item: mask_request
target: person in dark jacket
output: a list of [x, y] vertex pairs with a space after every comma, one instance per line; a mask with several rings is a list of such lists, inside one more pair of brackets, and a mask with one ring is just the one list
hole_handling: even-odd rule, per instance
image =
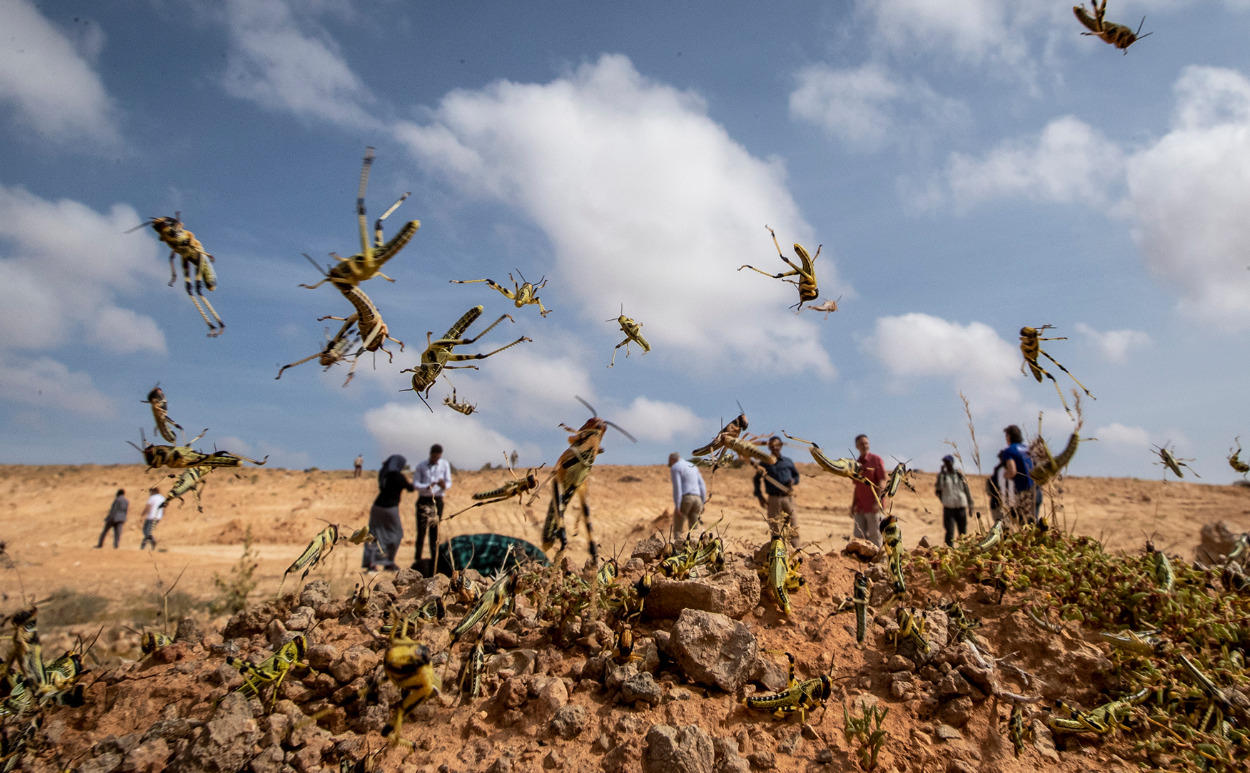
[[764, 465], [753, 459], [748, 460], [757, 470], [753, 479], [753, 492], [762, 507], [766, 509], [770, 532], [774, 535], [781, 534], [788, 527], [791, 545], [799, 548], [798, 520], [795, 510], [794, 491], [799, 484], [799, 474], [793, 461], [781, 454], [782, 441], [774, 436], [768, 440], [769, 453], [778, 461], [771, 465]]
[[368, 529], [378, 542], [366, 544], [361, 565], [369, 571], [398, 570], [395, 558], [404, 534], [399, 512], [400, 500], [404, 491], [412, 492], [415, 488], [402, 471], [406, 464], [406, 458], [400, 455], [393, 455], [385, 459], [378, 476], [379, 492], [371, 508]]
[[113, 540], [115, 550], [119, 547], [120, 536], [123, 526], [127, 519], [128, 509], [128, 501], [125, 497], [125, 490], [119, 489], [116, 494], [104, 523], [104, 528], [100, 535], [98, 543], [95, 547], [98, 549], [103, 547], [106, 536], [110, 530], [113, 530]]

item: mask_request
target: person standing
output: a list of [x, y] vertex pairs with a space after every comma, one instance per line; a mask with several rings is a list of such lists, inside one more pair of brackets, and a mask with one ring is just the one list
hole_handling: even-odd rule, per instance
[[358, 455], [354, 461], [354, 478], [357, 479], [361, 478], [363, 466], [363, 455]]
[[1014, 495], [1010, 509], [1014, 517], [1015, 524], [1036, 523], [1041, 504], [1041, 491], [1035, 487], [1030, 474], [1033, 468], [1033, 462], [1023, 441], [1023, 433], [1017, 425], [1010, 425], [1003, 430], [1008, 446], [999, 453], [998, 457], [1003, 466], [1005, 479], [1011, 482]]
[[443, 447], [435, 443], [430, 449], [429, 459], [419, 463], [414, 470], [413, 482], [417, 489], [416, 517], [417, 533], [413, 569], [419, 571], [425, 539], [429, 531], [431, 564], [430, 577], [436, 572], [437, 567], [433, 566], [438, 550], [438, 530], [444, 508], [444, 495], [452, 485], [450, 464], [442, 459]]
[[870, 452], [869, 440], [867, 434], [860, 434], [855, 439], [855, 445], [860, 454], [857, 460], [861, 474], [866, 482], [855, 481], [851, 509], [854, 537], [869, 540], [880, 548], [883, 544], [880, 526], [882, 485], [886, 479], [885, 465], [881, 457]]
[[781, 534], [788, 518], [791, 545], [796, 548], [800, 545], [797, 516], [794, 505], [794, 490], [799, 484], [799, 475], [793, 460], [782, 455], [782, 441], [775, 436], [768, 440], [769, 453], [777, 460], [773, 465], [764, 465], [752, 458], [749, 462], [758, 469], [753, 480], [754, 493], [761, 506], [766, 508], [770, 531], [773, 536]]
[[676, 541], [699, 525], [707, 497], [706, 485], [699, 471], [694, 464], [681, 458], [679, 453], [671, 453], [668, 460], [673, 491], [674, 509], [671, 540]]
[[104, 527], [100, 535], [98, 543], [95, 547], [99, 549], [103, 548], [105, 538], [109, 531], [113, 529], [113, 541], [115, 550], [119, 547], [120, 536], [123, 526], [127, 519], [128, 509], [128, 501], [125, 497], [125, 490], [119, 489], [116, 494], [104, 523]]
[[943, 466], [936, 479], [935, 492], [943, 504], [943, 521], [945, 532], [945, 545], [952, 546], [956, 528], [961, 536], [967, 533], [967, 516], [972, 504], [972, 498], [966, 478], [961, 471], [954, 468], [954, 455], [943, 456]]
[[414, 487], [402, 472], [406, 464], [406, 458], [400, 455], [391, 455], [384, 462], [379, 472], [378, 481], [379, 492], [372, 505], [368, 526], [370, 533], [377, 541], [365, 544], [361, 566], [368, 571], [398, 570], [395, 560], [403, 535], [399, 504], [404, 491], [413, 491]]
[[155, 539], [152, 535], [156, 526], [163, 517], [163, 513], [165, 497], [160, 495], [157, 487], [153, 486], [149, 490], [150, 495], [145, 506], [143, 531], [144, 537], [140, 547], [141, 551], [150, 542], [154, 552], [157, 544]]
[[513, 450], [510, 455], [510, 464], [511, 468], [515, 469], [517, 464], [518, 458], [518, 454], [516, 450]]

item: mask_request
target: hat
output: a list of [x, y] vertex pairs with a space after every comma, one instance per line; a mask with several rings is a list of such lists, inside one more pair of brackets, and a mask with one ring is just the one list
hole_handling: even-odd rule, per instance
[[953, 462], [955, 458], [951, 455], [947, 455], [943, 457], [943, 461], [946, 462]]

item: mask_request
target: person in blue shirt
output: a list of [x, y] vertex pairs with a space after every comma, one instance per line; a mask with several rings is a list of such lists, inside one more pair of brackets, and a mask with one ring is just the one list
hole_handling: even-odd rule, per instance
[[795, 510], [794, 492], [799, 484], [799, 474], [793, 460], [782, 455], [782, 441], [774, 436], [768, 440], [769, 453], [778, 461], [771, 465], [764, 465], [752, 458], [747, 459], [756, 470], [753, 480], [753, 492], [761, 507], [766, 509], [770, 532], [774, 535], [781, 534], [786, 527], [788, 518], [789, 539], [793, 547], [799, 547], [798, 520]]
[[1035, 486], [1030, 474], [1033, 467], [1033, 461], [1023, 441], [1023, 433], [1017, 425], [1010, 425], [1003, 430], [1009, 446], [998, 453], [998, 457], [1003, 466], [1005, 479], [1012, 482], [1012, 489], [1014, 493], [1014, 517], [1017, 523], [1029, 523], [1036, 524], [1042, 501], [1041, 490]]
[[668, 461], [673, 492], [674, 512], [671, 537], [674, 542], [680, 540], [699, 525], [707, 498], [706, 485], [699, 470], [690, 462], [682, 459], [678, 453], [671, 453]]

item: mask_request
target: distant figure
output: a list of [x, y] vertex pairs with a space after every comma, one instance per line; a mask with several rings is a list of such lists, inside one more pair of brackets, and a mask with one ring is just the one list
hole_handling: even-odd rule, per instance
[[[415, 468], [413, 482], [417, 489], [416, 520], [417, 531], [413, 569], [420, 571], [420, 565], [424, 544], [428, 530], [429, 534], [432, 565], [437, 555], [438, 543], [438, 530], [444, 508], [444, 494], [452, 485], [450, 464], [441, 458], [443, 450], [441, 445], [435, 444], [430, 447], [429, 459], [419, 463]], [[437, 567], [431, 567], [431, 577], [437, 571]]]
[[1004, 512], [1007, 508], [1012, 497], [1008, 489], [1010, 485], [1004, 476], [1004, 465], [1000, 462], [986, 479], [986, 489], [992, 520], [996, 522], [1002, 520]]
[[868, 436], [860, 433], [855, 439], [855, 445], [860, 454], [857, 460], [861, 468], [861, 474], [869, 483], [855, 482], [851, 510], [854, 537], [868, 540], [881, 548], [883, 544], [880, 528], [881, 505], [879, 499], [886, 476], [884, 464], [880, 456], [870, 453], [870, 446]]
[[943, 458], [943, 466], [936, 479], [935, 492], [943, 504], [943, 520], [945, 532], [945, 545], [952, 546], [956, 528], [961, 536], [967, 532], [967, 515], [972, 505], [972, 498], [967, 481], [963, 473], [954, 467], [954, 457], [946, 454]]
[[751, 458], [749, 463], [758, 468], [753, 480], [754, 493], [761, 506], [766, 508], [770, 531], [774, 535], [780, 535], [786, 522], [784, 516], [788, 516], [791, 544], [795, 547], [799, 546], [798, 524], [795, 510], [793, 493], [799, 482], [799, 475], [793, 461], [781, 454], [782, 441], [775, 436], [768, 440], [769, 453], [778, 460], [772, 465], [763, 465]]
[[513, 450], [510, 455], [510, 463], [511, 467], [515, 469], [517, 464], [518, 458], [518, 454], [516, 450]]
[[1014, 525], [1022, 525], [1026, 523], [1036, 524], [1042, 501], [1041, 490], [1035, 486], [1030, 476], [1033, 466], [1033, 462], [1023, 441], [1023, 433], [1017, 425], [1009, 425], [1004, 431], [1008, 446], [999, 453], [998, 457], [1003, 466], [1005, 479], [1011, 482], [1014, 498], [1009, 501], [1011, 505], [1009, 509], [1014, 519]]
[[150, 541], [154, 552], [156, 548], [156, 541], [152, 534], [156, 526], [162, 518], [165, 498], [159, 492], [158, 487], [154, 486], [149, 489], [149, 495], [143, 515], [144, 519], [143, 530], [144, 537], [140, 547], [142, 551]]
[[363, 455], [358, 455], [354, 461], [354, 479], [358, 479], [362, 476], [363, 462]]
[[119, 547], [120, 536], [123, 526], [127, 519], [128, 509], [128, 501], [125, 497], [125, 490], [119, 489], [116, 494], [104, 523], [104, 527], [100, 535], [98, 543], [95, 547], [99, 549], [103, 547], [106, 536], [110, 530], [113, 530], [113, 540], [115, 550]]
[[377, 543], [366, 543], [363, 554], [362, 567], [369, 571], [398, 570], [395, 558], [403, 536], [403, 530], [399, 507], [403, 491], [412, 492], [414, 488], [402, 471], [406, 465], [406, 458], [400, 455], [392, 455], [384, 461], [378, 475], [379, 492], [372, 505], [368, 526], [370, 534], [376, 538]]
[[699, 525], [707, 498], [707, 489], [701, 474], [695, 465], [681, 458], [679, 453], [671, 453], [668, 462], [670, 469], [674, 506], [671, 539], [676, 541]]

